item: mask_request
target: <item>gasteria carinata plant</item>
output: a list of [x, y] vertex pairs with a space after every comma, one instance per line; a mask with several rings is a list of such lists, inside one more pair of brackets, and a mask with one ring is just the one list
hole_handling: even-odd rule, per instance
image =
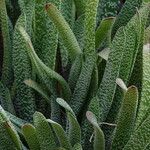
[[[149, 101], [150, 97], [149, 88], [150, 84], [147, 80], [149, 76], [148, 70], [150, 65], [149, 53], [143, 54], [143, 45], [148, 37], [149, 26], [150, 4], [141, 0], [131, 0], [121, 1], [119, 6], [117, 0], [112, 1], [104, 0], [21, 0], [15, 1], [7, 0], [0, 0], [0, 35], [1, 49], [0, 72], [0, 150], [104, 150], [150, 150], [150, 105]], [[143, 57], [144, 59], [144, 78], [142, 78], [143, 74]]]

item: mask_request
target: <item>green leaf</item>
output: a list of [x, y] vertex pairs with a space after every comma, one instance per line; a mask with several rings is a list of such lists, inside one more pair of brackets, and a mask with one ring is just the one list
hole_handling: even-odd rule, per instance
[[4, 120], [2, 123], [0, 120], [0, 138], [1, 144], [0, 145], [0, 149], [5, 150], [16, 150], [16, 147], [13, 142], [5, 128], [4, 122], [5, 124]]
[[15, 114], [15, 112], [12, 100], [11, 101], [11, 96], [8, 88], [6, 87], [0, 82], [0, 94], [1, 104], [3, 108], [13, 114]]
[[150, 89], [149, 91], [150, 82], [149, 77], [150, 79], [150, 68], [149, 70], [150, 64], [150, 53], [148, 52], [149, 53], [144, 53], [143, 58], [144, 63], [143, 66], [143, 83], [142, 88], [143, 86], [142, 93], [141, 102], [139, 108], [138, 114], [136, 122], [136, 126], [138, 127], [143, 121], [144, 116], [149, 112], [150, 112], [149, 107], [150, 109], [150, 100], [149, 102], [150, 96]]
[[100, 121], [104, 121], [105, 120], [108, 113], [110, 109], [115, 92], [116, 86], [116, 79], [118, 78], [119, 74], [120, 67], [124, 50], [126, 41], [126, 37], [125, 34], [124, 29], [123, 27], [119, 29], [113, 41], [112, 42], [110, 49], [111, 51], [109, 55], [109, 57], [106, 66], [102, 81], [98, 90], [96, 98], [99, 102], [100, 108], [100, 115], [99, 117]]
[[139, 150], [143, 150], [148, 146], [150, 141], [149, 142], [150, 132], [149, 133], [150, 125], [150, 114], [144, 121], [138, 129], [136, 129], [130, 139], [126, 145], [123, 150], [133, 150], [137, 149]]
[[61, 3], [61, 12], [65, 19], [67, 21], [71, 28], [73, 27], [75, 19], [75, 11], [74, 0], [69, 0], [71, 1], [65, 0], [62, 2]]
[[81, 131], [80, 126], [77, 120], [73, 111], [69, 105], [62, 99], [61, 98], [57, 98], [57, 100], [56, 100], [58, 104], [64, 108], [65, 108], [67, 114], [68, 122], [69, 120], [68, 134], [70, 142], [72, 145], [73, 146], [76, 144], [81, 142]]
[[28, 0], [18, 0], [19, 5], [21, 10], [21, 13], [25, 15], [26, 17], [26, 29], [29, 35], [31, 36], [32, 34], [32, 28], [34, 16], [35, 14], [34, 15], [35, 11], [34, 12], [35, 8], [35, 0], [30, 1]]
[[119, 28], [126, 25], [134, 15], [136, 12], [138, 7], [139, 9], [142, 3], [142, 0], [133, 0], [135, 1], [131, 0], [126, 0], [124, 5], [123, 6], [123, 7], [116, 18], [115, 22], [112, 29], [112, 36], [113, 38], [115, 34]]
[[45, 90], [43, 86], [34, 81], [30, 79], [26, 80], [23, 82], [30, 87], [32, 88], [43, 96], [50, 105], [50, 96], [48, 95], [48, 91]]
[[56, 148], [56, 144], [54, 139], [54, 135], [52, 130], [45, 117], [39, 112], [35, 112], [34, 116], [33, 114], [34, 125], [36, 129], [37, 136], [40, 146], [41, 149], [44, 150], [54, 150]]
[[2, 71], [2, 75], [1, 80], [2, 78], [2, 83], [8, 87], [9, 89], [13, 81], [13, 77], [12, 62], [12, 43], [11, 38], [9, 21], [10, 21], [8, 16], [7, 13], [6, 7], [5, 0], [1, 0], [0, 3], [0, 16], [1, 28], [3, 40], [3, 48], [4, 46], [3, 55], [3, 62]]
[[84, 14], [85, 10], [86, 0], [74, 0], [74, 1], [76, 8], [77, 13], [77, 17], [82, 16], [80, 15]]
[[[16, 149], [21, 150], [22, 148], [22, 144], [18, 134], [11, 123], [7, 117], [6, 113], [5, 112], [1, 106], [0, 107], [0, 131], [1, 129], [0, 134], [0, 138], [1, 138], [0, 142], [1, 140], [3, 141], [3, 139], [5, 139], [7, 140], [3, 142], [5, 142], [7, 143], [8, 149], [9, 149], [9, 146], [12, 145], [12, 150], [14, 147], [14, 149], [18, 148]], [[1, 144], [2, 148], [4, 145], [3, 145], [4, 143], [2, 142], [2, 146]], [[2, 137], [2, 136], [6, 136], [7, 137]], [[10, 142], [11, 143], [8, 143], [6, 142]]]
[[26, 121], [21, 119], [6, 111], [6, 114], [7, 116], [13, 124], [20, 128], [25, 124], [28, 122]]
[[69, 54], [72, 61], [74, 61], [74, 60], [78, 54], [81, 54], [82, 52], [76, 39], [75, 36], [70, 28], [68, 24], [65, 20], [61, 13], [59, 11], [53, 4], [50, 3], [46, 5], [46, 10], [48, 14], [48, 15], [55, 25], [58, 30], [60, 34], [64, 45], [67, 49]]
[[[146, 22], [148, 15], [149, 10], [149, 6], [148, 5], [141, 8], [128, 23], [125, 27], [125, 32], [127, 37], [126, 44], [123, 56], [119, 73], [119, 78], [120, 78], [124, 81], [126, 85], [136, 85], [139, 91], [139, 96], [140, 94], [141, 89], [142, 71], [142, 62], [141, 58], [143, 49], [142, 47], [143, 47], [141, 43], [143, 40], [142, 38], [144, 33], [143, 30], [145, 27]], [[123, 91], [118, 87], [117, 87], [115, 95], [111, 109], [109, 112], [107, 119], [107, 122], [115, 123], [116, 121], [117, 116], [123, 100]], [[134, 76], [131, 76], [132, 74], [133, 71]], [[135, 63], [135, 61], [137, 58], [137, 62]], [[139, 99], [139, 104], [140, 102], [140, 97]], [[106, 133], [107, 131], [109, 129], [106, 129]], [[135, 66], [135, 65], [136, 64], [138, 65]], [[132, 82], [129, 81], [132, 80]], [[134, 71], [133, 70], [134, 67]]]
[[75, 115], [72, 109], [68, 104], [66, 101], [61, 98], [57, 98], [56, 100], [59, 105], [64, 108], [65, 108], [66, 111], [71, 113], [71, 114], [75, 116]]
[[26, 44], [26, 50], [31, 60], [35, 67], [36, 71], [40, 77], [41, 77], [43, 81], [47, 81], [46, 80], [48, 77], [50, 82], [52, 78], [56, 80], [61, 84], [63, 91], [64, 97], [66, 100], [70, 100], [71, 95], [71, 91], [67, 83], [64, 78], [54, 71], [46, 66], [39, 58], [35, 52], [31, 42], [30, 38], [26, 32], [22, 27], [19, 27], [20, 33], [22, 34], [22, 38], [23, 37]]
[[[74, 24], [75, 18], [75, 11], [74, 0], [68, 0], [70, 1], [66, 0], [63, 0], [63, 2], [61, 2], [61, 11], [62, 15], [66, 21], [69, 25], [72, 30]], [[59, 41], [60, 45], [60, 49], [62, 64], [63, 67], [66, 67], [69, 62], [68, 54], [68, 50], [67, 49], [64, 45], [62, 40], [60, 36], [59, 39], [60, 37]]]
[[35, 5], [35, 25], [34, 27], [35, 49], [38, 56], [43, 62], [46, 65], [53, 70], [55, 69], [56, 56], [58, 43], [58, 32], [52, 21], [49, 19], [47, 13], [46, 13], [44, 8], [47, 2], [49, 1], [56, 5], [59, 10], [60, 6], [60, 0], [36, 0]]
[[97, 122], [97, 120], [95, 116], [92, 112], [88, 111], [86, 114], [88, 121], [93, 125], [94, 129], [94, 147], [93, 145], [94, 149], [95, 150], [105, 150], [105, 141], [103, 132], [99, 126]]
[[95, 52], [95, 33], [96, 21], [96, 17], [98, 4], [98, 0], [87, 0], [85, 7], [85, 12], [84, 27], [84, 37], [85, 35], [84, 42], [85, 46], [84, 47], [84, 54], [87, 56], [85, 57], [89, 56]]
[[118, 0], [99, 0], [99, 3], [97, 17], [97, 23], [98, 25], [100, 21], [104, 18], [110, 17], [114, 17], [117, 16], [118, 12], [120, 7], [118, 7], [118, 2], [119, 4]]
[[96, 49], [99, 48], [99, 47], [106, 38], [110, 32], [111, 30], [112, 25], [114, 22], [115, 18], [113, 17], [108, 17], [110, 18], [106, 18], [102, 20], [99, 26], [96, 31], [95, 38], [95, 45]]
[[[133, 69], [134, 63], [138, 50], [139, 46], [139, 42], [138, 42], [141, 35], [141, 16], [137, 13], [129, 22], [125, 27], [126, 42], [125, 45], [123, 55], [119, 72], [119, 78], [121, 78], [127, 86], [129, 84], [130, 76], [131, 78], [131, 73]], [[117, 87], [113, 101], [112, 106], [107, 118], [107, 122], [115, 123], [116, 121], [117, 116], [123, 100], [123, 90], [118, 87]]]
[[76, 115], [79, 115], [80, 111], [82, 111], [82, 107], [83, 107], [87, 96], [90, 84], [93, 71], [96, 63], [97, 57], [95, 51], [95, 33], [96, 19], [96, 15], [98, 3], [98, 0], [88, 0], [87, 3], [85, 13], [85, 20], [84, 24], [85, 32], [84, 31], [85, 37], [85, 43], [84, 49], [85, 61], [84, 61], [82, 66], [81, 73], [75, 87], [73, 95], [71, 101], [70, 105], [74, 111]]
[[23, 81], [27, 79], [32, 78], [32, 70], [30, 60], [26, 51], [26, 44], [22, 36], [18, 30], [18, 27], [21, 26], [25, 27], [27, 26], [27, 22], [26, 21], [27, 17], [23, 12], [20, 17], [19, 17], [15, 26], [14, 32], [13, 43], [13, 65], [15, 81], [15, 88], [16, 92], [15, 93], [15, 97], [14, 101], [15, 107], [17, 111], [16, 114], [21, 118], [30, 121], [32, 120], [32, 117], [35, 111], [35, 102], [33, 90], [25, 85], [23, 82]]
[[68, 135], [70, 142], [72, 145], [73, 146], [78, 143], [81, 143], [81, 131], [80, 126], [77, 120], [74, 115], [73, 115], [69, 112], [68, 111], [67, 116], [69, 123], [69, 128]]
[[[141, 36], [139, 38], [139, 46], [138, 51], [136, 57], [137, 58], [133, 61], [134, 65], [132, 72], [130, 81], [129, 85], [134, 85], [138, 88], [139, 94], [139, 101], [138, 108], [139, 108], [141, 101], [142, 84], [143, 80], [143, 51], [144, 37], [144, 33], [147, 22], [147, 20], [149, 16], [150, 10], [150, 4], [146, 4], [148, 5], [144, 5], [139, 12], [139, 13], [141, 17]], [[137, 113], [139, 111], [138, 109]]]
[[83, 150], [82, 147], [82, 145], [78, 143], [74, 145], [73, 150]]
[[85, 18], [85, 14], [81, 15], [80, 17], [77, 17], [79, 18], [75, 21], [73, 30], [78, 42], [80, 46], [81, 50], [83, 50], [84, 46], [84, 40], [85, 36], [84, 33], [85, 31], [84, 26]]
[[71, 143], [70, 143], [68, 138], [64, 130], [61, 125], [49, 119], [46, 120], [52, 125], [53, 129], [55, 132], [59, 141], [61, 147], [65, 148], [67, 150], [72, 150], [72, 148]]
[[138, 91], [136, 87], [132, 86], [131, 87], [130, 86], [125, 94], [124, 98], [120, 111], [117, 122], [117, 128], [115, 130], [112, 146], [112, 150], [118, 149], [119, 150], [123, 149], [123, 148], [126, 144], [130, 138], [131, 134], [132, 136], [133, 130], [135, 125], [136, 115], [138, 100]]
[[5, 123], [4, 121], [4, 127], [8, 133], [14, 143], [18, 150], [22, 150], [22, 143], [18, 134], [14, 127], [11, 123], [11, 122], [6, 121]]
[[74, 62], [71, 67], [68, 80], [69, 88], [70, 86], [71, 91], [74, 91], [74, 89], [76, 85], [80, 75], [82, 67], [83, 59], [82, 57], [84, 56], [80, 55], [78, 56], [77, 56]]
[[26, 124], [22, 126], [22, 131], [25, 138], [30, 149], [31, 150], [40, 150], [40, 146], [38, 141], [37, 136], [36, 130], [34, 126], [30, 124]]

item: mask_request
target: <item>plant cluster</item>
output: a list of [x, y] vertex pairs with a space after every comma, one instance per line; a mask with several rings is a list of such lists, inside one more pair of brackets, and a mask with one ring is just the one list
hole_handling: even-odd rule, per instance
[[12, 1], [0, 0], [0, 24], [3, 49], [3, 59], [1, 60], [0, 91], [0, 150], [93, 150], [150, 150], [150, 111], [149, 94], [147, 78], [149, 77], [148, 72], [145, 73], [144, 84], [142, 83], [143, 79], [143, 55], [145, 59], [144, 66], [149, 67], [149, 54], [143, 54], [143, 45], [148, 35], [144, 32], [149, 30], [150, 3], [145, 3], [141, 0], [127, 0], [122, 2], [122, 7], [119, 12], [110, 10], [113, 6], [117, 7], [117, 1], [112, 2], [105, 0], [22, 0], [16, 1], [18, 8], [13, 9]]

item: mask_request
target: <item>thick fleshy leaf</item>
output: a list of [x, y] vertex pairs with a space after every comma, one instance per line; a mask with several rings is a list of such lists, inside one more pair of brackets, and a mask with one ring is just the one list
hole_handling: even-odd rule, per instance
[[130, 87], [129, 87], [125, 94], [123, 102], [121, 107], [119, 116], [117, 122], [117, 126], [115, 130], [114, 135], [112, 146], [112, 150], [117, 150], [115, 149], [122, 150], [124, 146], [125, 146], [133, 132], [135, 124], [136, 116], [137, 107], [138, 103], [138, 91], [136, 87], [132, 86]]
[[[32, 89], [26, 86], [23, 82], [23, 81], [27, 79], [32, 78], [32, 69], [31, 65], [30, 60], [26, 51], [26, 44], [22, 36], [18, 30], [18, 26], [22, 26], [26, 28], [28, 26], [26, 20], [26, 19], [29, 21], [27, 16], [25, 15], [27, 14], [22, 13], [19, 17], [16, 23], [14, 31], [13, 40], [13, 65], [15, 81], [15, 94], [14, 103], [17, 115], [21, 118], [27, 120], [27, 121], [31, 121], [32, 119], [32, 117], [35, 111], [35, 96]], [[27, 29], [30, 30], [30, 28]], [[30, 25], [30, 22], [28, 22], [29, 23]]]
[[78, 56], [77, 56], [73, 64], [72, 65], [69, 76], [68, 83], [70, 87], [71, 91], [74, 91], [74, 89], [79, 78], [81, 71], [82, 67], [83, 59], [82, 57], [84, 56], [80, 55]]
[[77, 143], [79, 144], [75, 144], [73, 148], [73, 150], [83, 150], [81, 144]]
[[82, 66], [81, 73], [75, 87], [73, 95], [71, 101], [70, 105], [77, 116], [82, 111], [82, 107], [84, 107], [84, 105], [89, 88], [93, 71], [96, 63], [97, 57], [95, 53], [95, 34], [96, 20], [96, 16], [98, 4], [98, 0], [88, 0], [86, 3], [85, 13], [84, 28], [85, 29], [84, 34], [85, 37], [84, 42], [84, 49], [83, 49], [85, 57], [85, 61], [84, 61]]
[[[0, 137], [2, 142], [0, 145], [1, 145], [1, 148], [7, 149], [8, 146], [8, 150], [12, 145], [12, 149], [16, 149], [17, 148], [19, 150], [23, 149], [22, 148], [22, 144], [18, 134], [9, 120], [9, 118], [7, 118], [7, 116], [5, 112], [1, 106], [0, 107], [0, 131], [1, 129], [0, 133]], [[5, 139], [6, 141], [3, 141]], [[5, 143], [5, 142], [6, 142], [6, 146]], [[3, 137], [4, 136], [6, 137]]]
[[13, 104], [9, 90], [9, 89], [0, 82], [0, 97], [1, 101], [0, 99], [2, 107], [6, 110], [13, 114], [15, 114], [15, 112]]
[[26, 50], [30, 58], [32, 63], [33, 63], [38, 74], [42, 79], [44, 81], [49, 78], [49, 81], [51, 81], [50, 79], [54, 78], [56, 80], [61, 84], [63, 91], [64, 96], [66, 100], [70, 100], [71, 95], [71, 91], [67, 83], [64, 78], [54, 71], [46, 66], [39, 58], [35, 52], [33, 47], [29, 36], [24, 29], [25, 28], [19, 27], [19, 30], [26, 43]]
[[55, 26], [51, 20], [48, 17], [47, 13], [46, 13], [44, 8], [46, 4], [46, 3], [51, 2], [56, 5], [59, 10], [60, 6], [60, 0], [35, 0], [35, 22], [34, 31], [35, 49], [38, 56], [46, 66], [47, 66], [53, 70], [55, 69], [56, 56], [58, 43], [58, 32]]
[[69, 112], [68, 111], [67, 116], [69, 123], [68, 135], [70, 142], [72, 145], [73, 146], [78, 143], [81, 143], [81, 131], [80, 126], [77, 120], [74, 115]]
[[136, 149], [141, 150], [145, 150], [148, 145], [149, 145], [150, 141], [149, 142], [150, 132], [150, 115], [149, 115], [138, 128], [139, 129], [136, 129], [130, 139], [126, 145], [123, 150], [134, 150]]
[[56, 100], [58, 104], [64, 108], [65, 108], [66, 111], [71, 113], [71, 114], [75, 116], [75, 115], [72, 109], [65, 100], [61, 99], [62, 98], [57, 98]]
[[1, 0], [0, 3], [0, 16], [1, 28], [3, 40], [3, 45], [4, 49], [3, 54], [3, 62], [2, 71], [2, 75], [1, 80], [2, 78], [2, 83], [8, 87], [9, 89], [13, 81], [13, 77], [12, 62], [12, 48], [11, 33], [9, 33], [13, 31], [10, 31], [10, 24], [9, 26], [10, 21], [8, 16], [7, 13], [6, 7], [5, 0]]
[[[149, 6], [147, 5], [140, 9], [136, 14], [128, 23], [125, 27], [125, 33], [127, 37], [125, 47], [121, 64], [119, 74], [119, 78], [120, 78], [124, 81], [126, 85], [139, 85], [138, 87], [137, 87], [139, 91], [139, 96], [140, 94], [140, 89], [142, 88], [139, 88], [140, 84], [141, 84], [142, 74], [142, 61], [140, 57], [137, 55], [140, 48], [140, 54], [143, 50], [143, 49], [139, 47], [144, 47], [140, 44], [143, 40], [142, 38], [144, 33], [143, 30], [145, 27], [146, 22], [148, 15], [149, 10]], [[110, 111], [107, 118], [107, 122], [115, 123], [119, 110], [120, 109], [123, 98], [123, 91], [118, 87], [117, 87], [113, 101], [113, 103]], [[133, 69], [135, 65], [135, 62], [136, 58], [139, 63], [136, 62], [137, 65], [136, 70], [133, 71]], [[136, 77], [131, 77], [132, 71], [135, 76]], [[130, 84], [130, 79], [132, 79], [132, 81]], [[138, 79], [135, 78], [138, 77]]]
[[126, 25], [134, 15], [136, 12], [138, 7], [139, 9], [142, 3], [142, 0], [134, 0], [136, 1], [130, 0], [126, 0], [124, 5], [123, 6], [123, 7], [116, 18], [115, 22], [113, 26], [112, 33], [113, 38], [117, 30], [121, 27]]
[[125, 34], [124, 29], [123, 27], [119, 29], [111, 45], [111, 51], [109, 55], [108, 62], [107, 60], [106, 68], [104, 73], [103, 78], [98, 91], [97, 94], [96, 98], [99, 102], [100, 106], [100, 115], [99, 117], [100, 121], [104, 121], [105, 120], [108, 113], [110, 109], [115, 92], [116, 86], [116, 80], [118, 77], [123, 54], [126, 41], [126, 37]]
[[0, 149], [4, 149], [2, 150], [6, 149], [11, 150], [16, 150], [16, 147], [13, 142], [6, 130], [5, 127], [4, 122], [5, 124], [4, 120], [2, 123], [0, 120], [0, 141], [1, 145], [0, 143]]
[[67, 124], [69, 124], [68, 131], [68, 135], [70, 142], [72, 145], [73, 146], [76, 144], [81, 142], [81, 131], [80, 126], [77, 120], [73, 111], [69, 105], [62, 99], [59, 98], [55, 101], [59, 102], [57, 103], [64, 108], [65, 108], [67, 114], [67, 118], [69, 123]]
[[36, 82], [30, 79], [26, 80], [23, 82], [27, 85], [32, 88], [39, 93], [46, 99], [49, 104], [50, 104], [50, 96], [48, 95], [48, 91], [45, 91], [44, 87]]
[[[70, 1], [66, 0], [63, 0], [63, 2], [61, 2], [61, 11], [62, 15], [65, 19], [68, 24], [69, 24], [71, 29], [73, 28], [75, 19], [75, 14], [76, 16], [75, 11], [74, 0], [68, 0]], [[59, 37], [60, 49], [62, 64], [63, 67], [66, 67], [67, 66], [69, 62], [68, 51], [64, 45], [61, 39], [61, 37]]]
[[144, 37], [144, 33], [146, 25], [148, 20], [147, 19], [149, 18], [150, 8], [150, 4], [146, 4], [148, 5], [144, 5], [139, 12], [139, 13], [141, 17], [141, 35], [138, 41], [139, 45], [138, 51], [136, 57], [136, 58], [133, 63], [134, 63], [134, 66], [132, 72], [130, 81], [129, 85], [134, 85], [138, 88], [139, 94], [139, 101], [138, 108], [139, 108], [141, 101], [142, 84], [143, 80], [143, 51]]
[[150, 53], [144, 53], [143, 58], [144, 62], [143, 67], [143, 85], [141, 101], [139, 108], [138, 114], [136, 122], [136, 126], [138, 127], [143, 121], [144, 116], [149, 112], [150, 115], [150, 89], [149, 91], [150, 87], [150, 79], [149, 81], [150, 77]]
[[35, 112], [34, 117], [33, 115], [34, 125], [35, 126], [38, 140], [39, 141], [40, 147], [43, 150], [53, 150], [57, 147], [56, 146], [54, 135], [52, 130], [48, 122], [44, 116], [39, 112]]
[[85, 10], [86, 0], [74, 0], [75, 6], [76, 6], [77, 16], [78, 17], [85, 13]]
[[84, 46], [84, 37], [85, 39], [84, 30], [85, 32], [84, 28], [85, 16], [85, 14], [81, 15], [80, 17], [77, 17], [79, 18], [75, 21], [73, 30], [78, 42], [80, 46], [81, 50], [83, 50]]
[[40, 146], [38, 141], [37, 136], [36, 130], [34, 126], [30, 124], [26, 124], [22, 126], [22, 131], [25, 138], [30, 149], [31, 150], [40, 150]]
[[57, 8], [51, 3], [50, 3], [46, 5], [46, 10], [48, 14], [48, 15], [53, 22], [57, 28], [60, 34], [64, 45], [67, 49], [69, 54], [70, 54], [70, 57], [72, 61], [76, 58], [77, 55], [82, 53], [82, 52], [76, 39], [74, 34], [70, 28], [68, 24], [65, 20], [64, 18]]
[[61, 125], [49, 119], [46, 120], [52, 125], [53, 129], [55, 132], [59, 141], [61, 147], [65, 148], [67, 150], [72, 150], [72, 148], [71, 143], [70, 143], [66, 133], [65, 132]]
[[20, 128], [25, 124], [28, 122], [26, 121], [21, 119], [15, 116], [9, 112], [6, 111], [6, 114], [8, 118], [9, 118], [12, 123]]
[[105, 49], [99, 52], [98, 55], [99, 56], [105, 60], [107, 61], [110, 53], [110, 49], [109, 48], [105, 48]]
[[86, 114], [88, 121], [93, 125], [94, 131], [94, 147], [93, 145], [94, 150], [105, 150], [105, 141], [103, 132], [99, 126], [97, 122], [97, 120], [95, 116], [92, 112], [88, 111]]
[[99, 47], [106, 38], [107, 36], [111, 36], [108, 34], [111, 33], [111, 29], [113, 22], [114, 24], [114, 19], [116, 18], [112, 17], [108, 17], [110, 18], [106, 18], [102, 20], [99, 26], [96, 31], [95, 38], [95, 43], [96, 49], [99, 48]]

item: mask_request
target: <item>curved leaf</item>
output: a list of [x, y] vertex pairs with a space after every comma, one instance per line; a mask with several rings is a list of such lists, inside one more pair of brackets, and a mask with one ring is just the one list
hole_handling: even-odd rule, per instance
[[59, 10], [60, 6], [60, 0], [35, 0], [35, 25], [34, 27], [35, 49], [38, 56], [46, 66], [47, 66], [53, 70], [55, 69], [56, 56], [58, 44], [58, 32], [52, 21], [49, 19], [47, 14], [45, 11], [44, 7], [48, 1], [49, 1], [56, 5]]
[[74, 145], [73, 150], [83, 150], [81, 144], [78, 143]]
[[46, 66], [39, 58], [35, 52], [31, 42], [30, 38], [26, 32], [21, 26], [19, 29], [19, 30], [26, 43], [27, 50], [28, 54], [29, 55], [31, 60], [34, 65], [36, 70], [39, 74], [38, 74], [45, 82], [45, 79], [49, 78], [53, 78], [57, 80], [62, 86], [65, 99], [68, 100], [70, 99], [71, 95], [71, 91], [67, 83], [64, 78], [54, 71]]
[[27, 142], [30, 149], [31, 150], [40, 150], [40, 146], [38, 142], [36, 130], [34, 126], [30, 124], [26, 124], [22, 126], [22, 131], [25, 138]]
[[118, 78], [119, 74], [120, 67], [122, 59], [125, 46], [126, 40], [125, 32], [124, 31], [124, 27], [123, 27], [119, 29], [111, 45], [111, 52], [110, 52], [108, 60], [106, 66], [102, 81], [98, 90], [96, 98], [99, 102], [100, 106], [100, 115], [99, 117], [100, 121], [104, 121], [105, 120], [108, 113], [110, 109], [115, 92], [116, 86], [116, 79]]
[[85, 10], [86, 0], [74, 0], [74, 1], [76, 8], [77, 13], [77, 17], [82, 16], [80, 15], [84, 14]]
[[57, 8], [51, 3], [50, 3], [46, 5], [46, 10], [50, 18], [53, 22], [57, 28], [61, 36], [63, 42], [67, 49], [69, 54], [70, 54], [70, 57], [72, 61], [76, 58], [77, 55], [82, 53], [82, 52], [76, 39], [75, 36], [70, 28], [68, 24], [65, 20], [64, 18]]
[[37, 136], [40, 146], [41, 149], [44, 150], [54, 150], [56, 148], [56, 144], [54, 138], [53, 132], [45, 117], [39, 112], [35, 112], [35, 114], [33, 116], [34, 123], [36, 130]]
[[0, 99], [2, 107], [6, 110], [13, 114], [15, 114], [15, 110], [13, 104], [9, 90], [9, 89], [0, 82], [0, 97], [1, 101]]
[[[1, 106], [0, 107], [0, 131], [1, 129], [0, 134], [1, 141], [3, 141], [0, 145], [2, 146], [0, 147], [6, 146], [6, 150], [8, 145], [8, 149], [10, 145], [11, 147], [12, 145], [12, 149], [16, 149], [17, 148], [18, 150], [22, 150], [22, 144], [18, 134], [11, 123], [7, 117], [6, 113], [5, 112]], [[4, 141], [2, 140], [4, 139], [7, 141]], [[7, 143], [5, 146], [5, 142]], [[3, 137], [4, 136], [6, 137]]]
[[50, 104], [50, 97], [47, 92], [46, 90], [45, 92], [45, 90], [42, 85], [41, 85], [34, 81], [30, 79], [26, 80], [25, 79], [24, 83], [35, 90], [39, 93], [46, 99], [49, 104]]
[[100, 128], [97, 122], [97, 120], [95, 116], [92, 112], [88, 111], [86, 114], [87, 118], [92, 125], [93, 125], [95, 134], [94, 141], [94, 150], [105, 150], [105, 141], [103, 132]]
[[[32, 89], [26, 86], [23, 82], [26, 79], [32, 78], [32, 70], [30, 60], [26, 51], [26, 44], [22, 36], [18, 30], [18, 28], [20, 25], [26, 28], [27, 26], [27, 24], [26, 19], [28, 18], [23, 12], [20, 17], [19, 17], [15, 26], [13, 40], [13, 65], [15, 81], [15, 95], [14, 102], [17, 112], [16, 112], [19, 117], [26, 120], [31, 121], [32, 119], [32, 117], [35, 111], [35, 96]], [[30, 30], [29, 28], [28, 30]]]
[[136, 87], [132, 86], [130, 87], [129, 87], [125, 94], [123, 103], [122, 104], [120, 112], [117, 123], [117, 128], [115, 130], [112, 146], [112, 150], [119, 149], [117, 150], [122, 150], [123, 148], [126, 144], [130, 138], [131, 135], [133, 131], [135, 125], [136, 115], [138, 100], [138, 91]]
[[66, 111], [71, 113], [71, 114], [75, 116], [75, 115], [72, 109], [65, 100], [61, 99], [62, 98], [57, 98], [56, 100], [58, 104], [64, 108], [65, 108]]
[[81, 131], [80, 126], [77, 120], [73, 111], [69, 105], [62, 99], [59, 98], [55, 101], [57, 101], [59, 105], [65, 108], [67, 114], [68, 122], [69, 120], [68, 134], [70, 142], [72, 145], [73, 146], [76, 144], [81, 142]]
[[11, 85], [13, 81], [13, 77], [12, 62], [12, 44], [10, 30], [9, 21], [10, 21], [8, 16], [7, 13], [6, 7], [5, 0], [1, 0], [0, 3], [0, 18], [1, 26], [3, 41], [3, 45], [4, 49], [3, 54], [3, 60], [2, 75], [1, 80], [2, 78], [2, 83], [8, 87], [8, 89]]
[[96, 49], [99, 48], [99, 47], [108, 35], [110, 33], [113, 22], [114, 24], [114, 19], [116, 18], [112, 17], [108, 17], [110, 18], [106, 18], [102, 20], [99, 26], [96, 31], [95, 38], [95, 45]]
[[134, 131], [134, 132], [130, 139], [126, 145], [123, 150], [133, 150], [137, 149], [140, 150], [144, 150], [148, 145], [150, 141], [149, 142], [150, 132], [149, 133], [150, 125], [150, 114], [144, 121], [138, 129]]
[[113, 38], [117, 30], [121, 27], [126, 25], [134, 15], [136, 12], [137, 8], [139, 8], [141, 6], [142, 2], [142, 0], [134, 0], [136, 1], [130, 0], [126, 0], [124, 5], [123, 6], [123, 7], [116, 18], [115, 22], [113, 26], [112, 33]]
[[150, 53], [144, 53], [143, 58], [144, 63], [143, 66], [143, 78], [142, 93], [141, 102], [139, 108], [138, 114], [136, 122], [136, 126], [138, 127], [143, 121], [144, 115], [145, 117], [146, 113], [150, 112], [150, 89], [149, 91], [150, 87], [150, 68], [149, 70], [150, 64]]
[[82, 111], [82, 108], [85, 102], [88, 92], [92, 76], [93, 71], [96, 63], [97, 57], [95, 51], [95, 34], [96, 20], [96, 16], [98, 4], [98, 0], [88, 0], [86, 4], [85, 12], [84, 29], [85, 29], [84, 36], [85, 34], [84, 49], [85, 61], [84, 61], [82, 66], [81, 73], [75, 87], [73, 95], [71, 101], [70, 105], [74, 111], [76, 115], [79, 115], [80, 111]]
[[65, 148], [67, 150], [72, 150], [72, 148], [71, 143], [70, 143], [68, 138], [64, 130], [61, 125], [49, 119], [46, 120], [52, 125], [53, 129], [55, 132], [59, 141], [61, 147]]

